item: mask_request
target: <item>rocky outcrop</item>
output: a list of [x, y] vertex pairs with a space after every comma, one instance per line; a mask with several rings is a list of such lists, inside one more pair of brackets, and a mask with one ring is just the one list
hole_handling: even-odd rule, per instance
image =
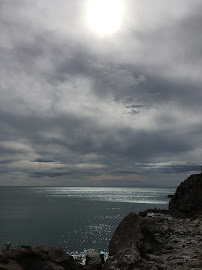
[[147, 260], [149, 256], [146, 254], [153, 252], [160, 244], [156, 238], [154, 234], [147, 225], [147, 222], [142, 222], [143, 220], [141, 217], [132, 212], [124, 218], [117, 228], [109, 244], [109, 257], [106, 263], [103, 268], [104, 270], [113, 269], [133, 269], [133, 267], [143, 267], [143, 269], [150, 269], [150, 265]]
[[141, 232], [140, 223], [138, 217], [135, 213], [131, 212], [129, 215], [124, 218], [117, 228], [109, 244], [109, 258], [108, 258], [106, 263], [103, 268], [103, 270], [114, 269], [124, 269], [124, 267], [131, 267], [137, 263], [140, 259], [139, 249], [138, 251], [137, 246], [141, 243], [142, 245], [142, 242], [143, 236]]
[[[202, 217], [200, 216], [193, 218], [181, 218], [178, 216], [174, 216], [171, 211], [161, 210], [148, 210], [138, 215], [131, 213], [125, 218], [117, 228], [111, 241], [113, 241], [112, 250], [111, 249], [111, 244], [109, 247], [110, 255], [103, 267], [103, 270], [134, 270], [132, 269], [141, 270], [176, 269], [181, 270], [202, 269], [202, 256], [201, 252], [202, 248]], [[120, 237], [124, 242], [124, 229], [127, 230], [134, 230], [135, 234], [131, 231], [129, 236], [126, 231], [125, 232], [125, 244], [120, 244], [118, 240], [120, 232]], [[133, 244], [130, 240], [130, 236], [133, 238]]]
[[51, 247], [47, 246], [20, 246], [9, 250], [1, 250], [0, 255], [0, 270], [82, 270], [83, 266], [77, 262], [73, 260], [72, 256], [66, 253], [61, 249]]
[[174, 196], [172, 195], [167, 195], [167, 198], [172, 198]]
[[181, 270], [198, 269], [202, 269], [202, 185], [202, 174], [190, 175], [190, 177], [180, 184], [175, 193], [171, 198], [169, 205], [169, 210], [148, 210], [137, 215], [131, 212], [120, 224], [116, 230], [109, 245], [109, 257], [102, 270], [130, 270], [151, 269], [155, 270], [160, 269], [176, 269]]
[[89, 253], [86, 257], [86, 266], [83, 268], [86, 270], [100, 270], [105, 261], [104, 258], [104, 254], [101, 254], [97, 252], [93, 252]]
[[140, 223], [138, 217], [135, 213], [131, 212], [125, 217], [116, 229], [114, 234], [109, 244], [109, 256], [112, 256], [116, 254], [120, 251], [124, 250], [124, 249], [129, 247], [136, 246], [142, 239], [143, 238], [140, 227]]
[[172, 211], [176, 211], [186, 213], [202, 213], [202, 174], [194, 174], [196, 175], [192, 175], [185, 180], [185, 181], [181, 183], [177, 189], [175, 194], [174, 195], [171, 199], [169, 205], [169, 209]]

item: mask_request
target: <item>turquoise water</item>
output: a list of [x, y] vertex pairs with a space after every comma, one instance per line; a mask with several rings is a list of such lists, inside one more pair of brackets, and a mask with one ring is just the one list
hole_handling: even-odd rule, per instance
[[75, 187], [0, 187], [0, 247], [3, 247], [4, 243], [8, 241], [12, 242], [12, 246], [25, 245], [50, 245], [63, 248], [66, 251], [72, 253], [81, 253], [85, 250], [93, 249], [107, 251], [109, 242], [116, 227], [120, 222], [130, 211], [139, 212], [153, 207], [167, 209], [169, 200], [166, 196], [175, 192], [175, 188], [139, 188], [129, 187], [125, 188], [113, 187], [100, 187], [96, 188], [82, 187], [77, 188]]

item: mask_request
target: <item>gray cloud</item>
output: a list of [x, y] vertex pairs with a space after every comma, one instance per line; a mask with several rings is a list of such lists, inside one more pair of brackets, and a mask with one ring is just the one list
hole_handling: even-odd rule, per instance
[[141, 111], [138, 111], [133, 109], [128, 112], [124, 112], [127, 114], [135, 115], [139, 113]]
[[33, 161], [34, 162], [40, 162], [45, 163], [54, 162], [54, 161], [50, 159], [46, 159], [38, 158]]
[[127, 106], [126, 107], [126, 108], [137, 109], [143, 108], [147, 106], [145, 105], [129, 105]]
[[99, 38], [94, 34], [89, 32], [85, 24], [83, 15], [85, 3], [68, 1], [50, 2], [47, 9], [47, 2], [25, 1], [4, 1], [0, 2], [0, 29], [1, 33], [0, 48], [0, 174], [1, 184], [14, 184], [13, 178], [16, 177], [15, 184], [42, 184], [46, 183], [56, 185], [92, 185], [145, 184], [176, 185], [186, 173], [197, 172], [202, 156], [201, 137], [202, 128], [200, 116], [202, 112], [200, 101], [202, 97], [201, 86], [201, 72], [202, 46], [201, 31], [202, 21], [200, 16], [202, 7], [200, 1], [181, 0], [173, 4], [163, 0], [151, 4], [145, 0], [137, 3], [131, 0], [127, 0], [128, 9], [124, 27], [119, 34], [109, 37]]

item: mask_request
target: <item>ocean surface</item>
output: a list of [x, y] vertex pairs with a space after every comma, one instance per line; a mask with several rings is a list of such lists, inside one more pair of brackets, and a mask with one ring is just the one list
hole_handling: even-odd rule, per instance
[[73, 254], [80, 254], [91, 249], [106, 252], [108, 249], [108, 244], [116, 227], [127, 214], [131, 211], [138, 213], [149, 208], [159, 208], [168, 209], [168, 204], [169, 200], [166, 196], [175, 192], [175, 188], [168, 188], [124, 187], [46, 187], [0, 187], [0, 247], [3, 247], [5, 242], [9, 241], [12, 242], [12, 246], [25, 245], [50, 245], [63, 248], [66, 251]]

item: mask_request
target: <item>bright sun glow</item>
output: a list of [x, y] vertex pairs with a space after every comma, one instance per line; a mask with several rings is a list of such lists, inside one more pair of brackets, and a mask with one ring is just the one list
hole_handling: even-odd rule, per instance
[[124, 9], [123, 0], [88, 0], [88, 13], [87, 15], [88, 23], [91, 29], [97, 33], [102, 35], [115, 33], [116, 32], [120, 29], [123, 17]]

